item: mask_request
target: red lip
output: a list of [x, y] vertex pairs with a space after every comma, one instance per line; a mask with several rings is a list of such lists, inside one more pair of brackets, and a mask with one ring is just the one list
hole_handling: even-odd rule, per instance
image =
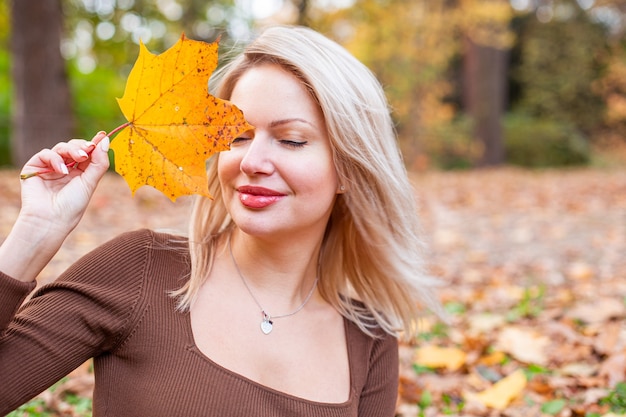
[[258, 209], [264, 208], [273, 204], [285, 197], [285, 194], [274, 190], [262, 187], [247, 185], [249, 186], [241, 186], [237, 188], [239, 195], [240, 202], [245, 206], [249, 208]]
[[284, 196], [284, 194], [274, 190], [262, 187], [256, 186], [252, 186], [249, 185], [245, 186], [241, 186], [237, 188], [237, 192], [244, 193], [256, 196]]

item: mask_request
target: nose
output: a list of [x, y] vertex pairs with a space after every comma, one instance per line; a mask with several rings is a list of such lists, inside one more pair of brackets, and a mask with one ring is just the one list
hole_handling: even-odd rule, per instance
[[258, 134], [256, 134], [254, 138], [250, 140], [240, 164], [240, 171], [247, 175], [270, 175], [274, 170], [274, 165], [272, 159], [271, 139]]

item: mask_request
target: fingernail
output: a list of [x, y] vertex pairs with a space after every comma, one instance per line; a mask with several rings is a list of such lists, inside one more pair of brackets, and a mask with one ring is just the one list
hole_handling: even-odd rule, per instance
[[103, 151], [106, 152], [109, 150], [110, 141], [110, 137], [106, 137], [100, 142], [100, 146]]
[[79, 151], [78, 149], [78, 154], [83, 157], [88, 157], [88, 155], [84, 150], [80, 149]]
[[68, 167], [64, 164], [63, 163], [59, 163], [58, 165], [62, 173], [66, 175], [69, 173]]

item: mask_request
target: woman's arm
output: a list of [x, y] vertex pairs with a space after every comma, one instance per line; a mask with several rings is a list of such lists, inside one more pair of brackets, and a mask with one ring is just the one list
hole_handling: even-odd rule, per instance
[[[65, 239], [79, 222], [98, 183], [109, 167], [108, 152], [109, 140], [104, 132], [99, 132], [91, 142], [80, 140], [72, 140], [41, 151], [32, 157], [23, 168], [22, 174], [42, 173], [22, 180], [22, 207], [13, 228], [0, 247], [0, 271], [7, 275], [24, 282], [34, 281], [39, 273], [56, 253]], [[70, 170], [66, 165], [72, 163], [76, 163]]]
[[368, 416], [393, 417], [395, 413], [398, 392], [399, 362], [398, 342], [395, 337], [385, 334], [382, 338], [375, 340], [370, 356], [366, 383], [361, 394], [359, 401], [359, 411], [358, 415], [364, 417]]

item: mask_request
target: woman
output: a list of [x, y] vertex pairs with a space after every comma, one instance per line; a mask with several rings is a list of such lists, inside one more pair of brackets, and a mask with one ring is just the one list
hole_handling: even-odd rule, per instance
[[[397, 391], [398, 363], [397, 337], [413, 335], [419, 307], [438, 308], [429, 290], [432, 282], [421, 273], [420, 243], [412, 191], [398, 151], [383, 91], [371, 73], [341, 47], [310, 29], [278, 27], [267, 30], [213, 78], [216, 95], [237, 104], [253, 127], [213, 160], [208, 171], [212, 200], [197, 198], [187, 239], [145, 230], [127, 233], [84, 256], [55, 282], [38, 291], [14, 317], [15, 311], [34, 285], [33, 281], [79, 220], [96, 185], [107, 168], [108, 138], [101, 132], [91, 142], [71, 141], [34, 155], [23, 171], [51, 169], [55, 172], [22, 182], [23, 206], [14, 228], [0, 248], [0, 328], [6, 329], [0, 339], [0, 412], [7, 412], [32, 397], [93, 356], [96, 381], [93, 404], [94, 416], [146, 415], [153, 416], [394, 416]], [[77, 168], [68, 172], [64, 163], [77, 160]]]

